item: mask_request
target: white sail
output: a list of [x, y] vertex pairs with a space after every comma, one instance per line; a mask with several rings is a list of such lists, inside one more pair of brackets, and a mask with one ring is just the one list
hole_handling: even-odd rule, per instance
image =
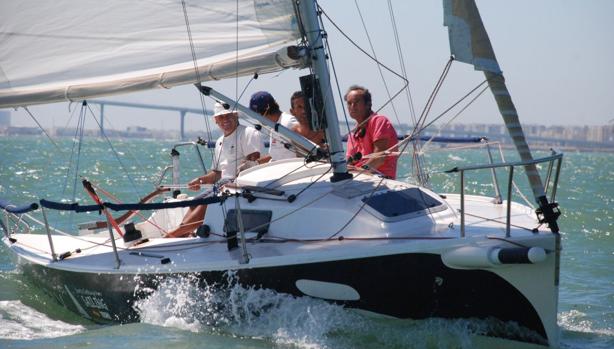
[[[448, 26], [450, 41], [450, 49], [456, 60], [474, 65], [476, 70], [484, 71], [490, 88], [496, 100], [498, 107], [511, 137], [523, 161], [529, 161], [533, 159], [524, 135], [517, 112], [505, 83], [502, 73], [497, 61], [487, 33], [484, 27], [478, 10], [473, 0], [444, 0], [444, 25]], [[537, 202], [541, 203], [545, 196], [542, 182], [535, 165], [527, 165], [525, 168], [532, 190]]]
[[476, 70], [487, 71], [494, 73], [502, 73], [498, 64], [487, 33], [484, 27], [475, 3], [471, 1], [444, 0], [444, 25], [448, 27], [450, 50], [456, 60], [462, 62], [474, 65]]
[[[213, 0], [185, 1], [189, 28], [186, 24], [182, 2], [177, 0], [137, 1], [111, 0], [104, 1], [90, 0], [73, 1], [61, 0], [0, 1], [0, 107], [10, 107], [81, 99], [198, 82], [194, 66], [194, 58], [198, 61], [200, 81], [275, 71], [299, 65], [299, 61], [288, 57], [286, 48], [295, 44], [300, 36], [292, 2], [288, 0], [241, 0], [237, 2]], [[188, 32], [190, 28], [195, 57], [193, 58]]]

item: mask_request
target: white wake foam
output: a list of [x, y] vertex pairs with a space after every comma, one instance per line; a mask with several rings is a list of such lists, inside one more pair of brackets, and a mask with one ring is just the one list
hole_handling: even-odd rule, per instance
[[73, 325], [60, 321], [51, 319], [44, 314], [37, 311], [23, 304], [17, 300], [0, 301], [0, 338], [17, 340], [22, 339], [35, 339], [52, 338], [70, 335], [85, 331], [85, 327], [78, 325]]
[[[474, 335], [484, 334], [493, 326], [486, 321], [433, 319], [421, 320], [403, 320], [373, 317], [326, 302], [308, 297], [295, 297], [269, 290], [240, 287], [233, 279], [227, 287], [215, 287], [199, 285], [195, 276], [163, 280], [158, 289], [136, 305], [142, 322], [167, 327], [172, 327], [194, 332], [217, 334], [265, 340], [271, 342], [274, 347], [315, 349], [368, 347], [405, 348], [474, 348]], [[518, 330], [505, 326], [512, 331]]]
[[559, 325], [564, 329], [576, 332], [587, 333], [595, 333], [600, 335], [604, 335], [614, 337], [614, 329], [610, 328], [598, 328], [598, 325], [592, 322], [590, 317], [586, 314], [576, 309], [568, 311], [559, 313], [558, 320]]

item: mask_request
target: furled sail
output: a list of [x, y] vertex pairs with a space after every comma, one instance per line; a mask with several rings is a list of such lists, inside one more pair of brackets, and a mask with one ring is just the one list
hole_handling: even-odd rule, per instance
[[[509, 133], [523, 161], [532, 161], [533, 158], [525, 138], [517, 113], [496, 58], [487, 33], [474, 0], [443, 0], [444, 10], [444, 25], [448, 27], [451, 52], [456, 60], [473, 65], [476, 70], [483, 71], [488, 81], [489, 86], [494, 96]], [[553, 205], [548, 203], [540, 176], [535, 165], [531, 164], [524, 167], [526, 171], [533, 194], [552, 230], [558, 232], [555, 215], [552, 211]]]
[[[69, 100], [76, 100], [156, 88], [164, 88], [222, 78], [270, 72], [301, 65], [302, 61], [287, 55], [288, 47], [295, 45], [300, 36], [292, 0], [247, 0], [231, 1], [209, 0], [185, 0], [185, 15], [181, 0], [126, 1], [122, 0], [83, 0], [79, 1], [57, 0], [22, 0], [0, 2], [0, 107], [12, 107]], [[198, 63], [199, 80], [194, 67], [195, 59]]]

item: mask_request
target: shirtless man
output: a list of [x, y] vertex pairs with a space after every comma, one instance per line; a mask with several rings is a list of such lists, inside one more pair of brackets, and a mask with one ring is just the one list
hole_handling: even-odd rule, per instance
[[297, 91], [292, 94], [291, 99], [291, 103], [290, 114], [296, 117], [299, 124], [296, 131], [303, 136], [318, 145], [323, 146], [325, 142], [325, 136], [323, 130], [313, 131], [311, 128], [310, 122], [306, 114], [305, 101], [304, 95], [302, 91]]

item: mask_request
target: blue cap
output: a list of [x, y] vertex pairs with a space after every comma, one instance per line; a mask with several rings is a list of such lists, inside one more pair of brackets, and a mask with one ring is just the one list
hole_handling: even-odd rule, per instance
[[271, 94], [265, 91], [261, 91], [254, 93], [251, 97], [249, 106], [251, 110], [260, 114], [264, 113], [268, 110], [270, 111], [271, 107], [275, 104], [275, 100]]

